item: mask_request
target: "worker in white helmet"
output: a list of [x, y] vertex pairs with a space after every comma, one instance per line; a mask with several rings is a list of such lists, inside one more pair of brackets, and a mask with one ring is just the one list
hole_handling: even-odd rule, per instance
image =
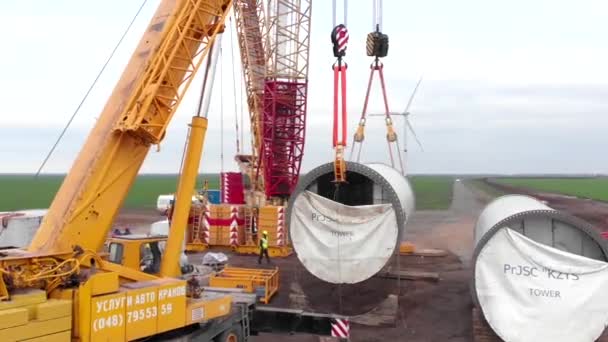
[[259, 240], [260, 253], [259, 254], [258, 264], [261, 264], [264, 255], [265, 256], [268, 264], [270, 263], [270, 261], [268, 251], [268, 231], [264, 230], [260, 239]]

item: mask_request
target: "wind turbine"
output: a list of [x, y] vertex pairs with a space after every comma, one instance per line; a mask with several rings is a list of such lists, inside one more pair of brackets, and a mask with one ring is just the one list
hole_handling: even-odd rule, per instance
[[[407, 159], [407, 131], [409, 130], [414, 138], [419, 147], [424, 151], [423, 147], [414, 129], [409, 120], [409, 116], [411, 113], [409, 110], [419, 86], [422, 81], [422, 76], [417, 83], [409, 99], [404, 111], [400, 113], [398, 112], [390, 112], [391, 116], [403, 116], [403, 134], [402, 138], [404, 158], [405, 164], [403, 170], [404, 175], [406, 175], [406, 168], [408, 164]], [[386, 114], [375, 113], [373, 114], [369, 114], [369, 116], [381, 116], [385, 118]]]

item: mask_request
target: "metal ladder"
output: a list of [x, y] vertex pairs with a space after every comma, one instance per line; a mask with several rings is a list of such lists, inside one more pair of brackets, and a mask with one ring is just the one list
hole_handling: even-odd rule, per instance
[[241, 322], [243, 341], [246, 341], [245, 342], [249, 340], [250, 332], [249, 308], [245, 305], [240, 305], [241, 309]]
[[193, 221], [191, 225], [192, 229], [192, 242], [195, 243], [202, 243], [202, 240], [200, 234], [200, 228], [201, 216], [203, 215], [204, 211], [204, 210], [199, 212], [199, 211], [195, 209], [194, 214]]
[[252, 212], [252, 208], [248, 207], [244, 209], [244, 215], [245, 215], [244, 219], [245, 229], [245, 236], [246, 244], [254, 244], [253, 238], [252, 223], [253, 217]]

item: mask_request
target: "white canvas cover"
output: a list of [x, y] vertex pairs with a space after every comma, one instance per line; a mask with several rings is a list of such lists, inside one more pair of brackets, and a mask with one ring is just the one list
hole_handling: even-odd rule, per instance
[[228, 262], [228, 257], [223, 253], [219, 253], [207, 252], [203, 257], [202, 263], [203, 265], [224, 264]]
[[396, 216], [391, 204], [368, 205], [362, 206], [348, 206], [325, 198], [307, 190], [295, 199], [290, 220], [290, 227], [293, 246], [299, 259], [312, 274], [325, 281], [332, 283], [357, 283], [369, 278], [378, 272], [386, 263], [391, 256], [395, 249], [398, 233]]
[[511, 229], [503, 228], [496, 233], [482, 249], [477, 259], [475, 274], [475, 286], [479, 303], [486, 319], [492, 328], [503, 340], [513, 342], [524, 341], [551, 342], [595, 341], [603, 331], [608, 323], [608, 263], [565, 252], [536, 242]]
[[[172, 194], [163, 194], [158, 196], [157, 201], [157, 211], [164, 215], [170, 207], [171, 203], [174, 199], [174, 195]], [[196, 203], [198, 200], [197, 196], [193, 195], [192, 198], [192, 203]]]
[[47, 212], [47, 209], [32, 209], [13, 212], [0, 212], [0, 247], [11, 247], [26, 248], [30, 243], [37, 231], [43, 219]]

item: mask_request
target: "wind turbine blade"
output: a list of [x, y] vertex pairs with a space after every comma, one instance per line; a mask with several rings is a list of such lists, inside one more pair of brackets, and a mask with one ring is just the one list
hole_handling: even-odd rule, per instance
[[416, 85], [416, 86], [411, 95], [409, 99], [406, 107], [404, 111], [404, 114], [408, 113], [410, 107], [413, 101], [415, 95], [419, 86], [422, 81], [422, 75], [419, 80]]
[[415, 132], [412, 126], [409, 121], [409, 120], [406, 119], [406, 122], [407, 126], [412, 134], [415, 140], [421, 149], [423, 152], [424, 150], [424, 149]]

